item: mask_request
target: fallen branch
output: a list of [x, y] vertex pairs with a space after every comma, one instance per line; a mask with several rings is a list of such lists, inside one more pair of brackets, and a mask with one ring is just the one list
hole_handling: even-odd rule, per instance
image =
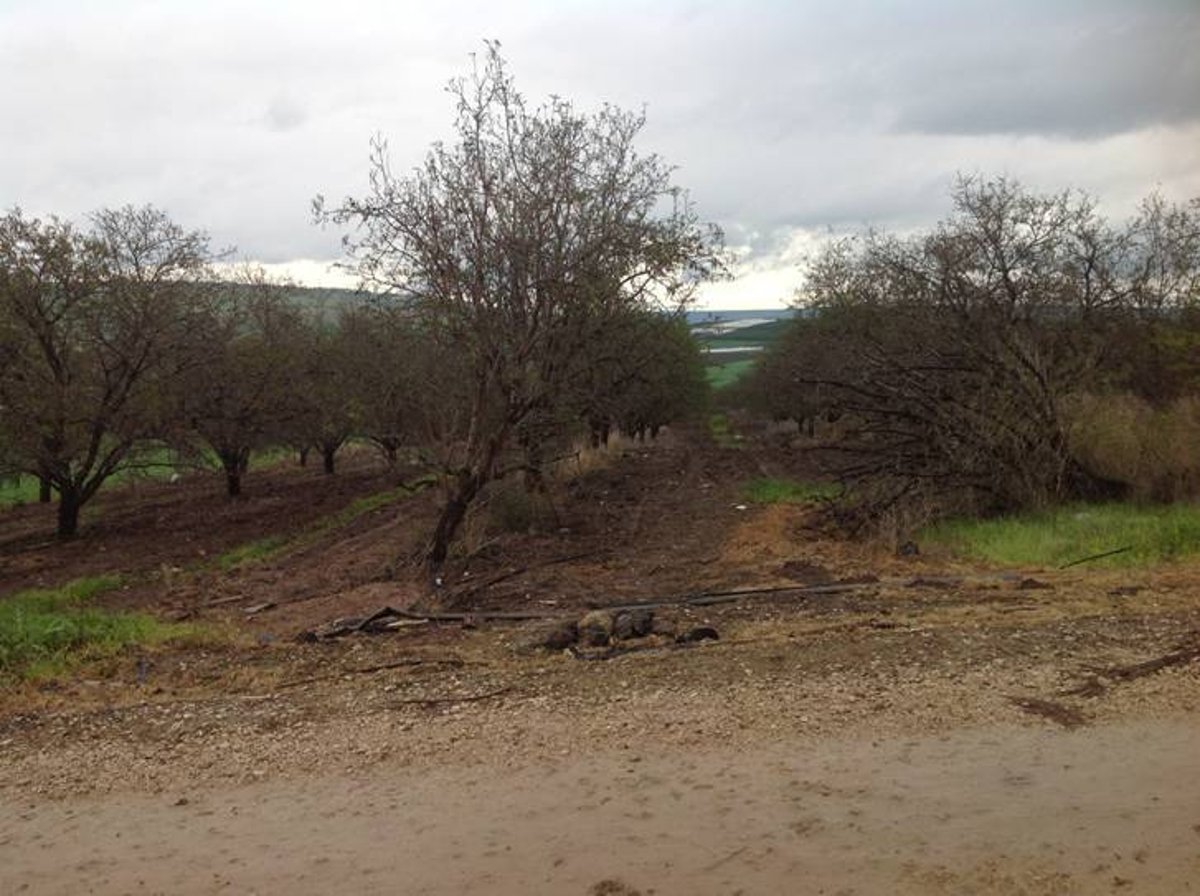
[[1026, 712], [1044, 717], [1068, 729], [1073, 729], [1087, 724], [1088, 719], [1079, 711], [1055, 702], [1033, 697], [1024, 697], [1008, 696], [1009, 701]]
[[1081, 564], [1127, 552], [1133, 549], [1132, 545], [1084, 557], [1067, 563], [1059, 567], [1061, 571]]
[[560, 564], [588, 558], [604, 552], [604, 548], [556, 558], [536, 564], [518, 567], [466, 588], [453, 594], [453, 600], [460, 600], [474, 595], [504, 581], [514, 578], [529, 572]]
[[251, 599], [254, 595], [244, 595], [236, 595], [210, 600], [203, 603], [202, 606], [207, 607], [212, 607], [239, 602]]
[[1188, 644], [1162, 656], [1131, 665], [1102, 668], [1093, 667], [1089, 670], [1111, 680], [1118, 681], [1131, 681], [1157, 672], [1163, 669], [1188, 663], [1200, 659], [1200, 637], [1196, 637], [1195, 643]]
[[427, 705], [450, 704], [481, 701], [503, 695], [510, 692], [512, 688], [507, 686], [496, 690], [480, 694], [460, 696], [455, 696], [420, 698], [409, 698], [391, 701], [391, 705]]
[[727, 854], [722, 858], [706, 866], [702, 869], [705, 873], [712, 872], [741, 855], [750, 847], [745, 845]]

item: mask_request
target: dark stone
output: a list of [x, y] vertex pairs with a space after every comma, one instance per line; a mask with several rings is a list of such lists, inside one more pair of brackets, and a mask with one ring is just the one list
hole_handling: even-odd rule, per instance
[[617, 640], [626, 640], [644, 637], [652, 632], [654, 625], [654, 611], [645, 607], [617, 613], [613, 621], [613, 638]]
[[593, 647], [607, 646], [612, 638], [614, 626], [614, 618], [611, 613], [603, 611], [592, 611], [585, 615], [578, 623], [578, 630], [579, 640], [583, 645]]
[[575, 644], [578, 639], [578, 629], [574, 620], [565, 620], [542, 626], [533, 632], [531, 636], [519, 645], [519, 649], [526, 651], [533, 651], [541, 649], [557, 651], [563, 650]]
[[679, 636], [676, 639], [678, 643], [695, 643], [710, 640], [719, 640], [719, 635], [716, 629], [710, 626], [698, 626]]

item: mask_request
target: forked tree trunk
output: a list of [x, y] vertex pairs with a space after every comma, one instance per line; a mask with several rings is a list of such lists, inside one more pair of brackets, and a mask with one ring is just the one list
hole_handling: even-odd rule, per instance
[[483, 479], [478, 473], [460, 476], [454, 492], [447, 501], [434, 532], [426, 556], [427, 567], [432, 571], [439, 569], [445, 561], [448, 553], [448, 548], [464, 519], [468, 508], [481, 489], [484, 483]]

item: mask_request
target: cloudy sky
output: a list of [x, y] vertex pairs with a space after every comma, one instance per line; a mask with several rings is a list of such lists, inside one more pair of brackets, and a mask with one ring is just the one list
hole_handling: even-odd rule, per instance
[[901, 230], [929, 225], [948, 212], [947, 190], [957, 173], [1015, 176], [1034, 189], [1080, 188], [1096, 195], [1109, 215], [1123, 219], [1151, 189], [1178, 200], [1200, 195], [1200, 4], [1194, 0], [1004, 0], [875, 0], [720, 2], [645, 0], [337, 2], [0, 0], [0, 208], [77, 218], [101, 206], [153, 203], [187, 227], [208, 230], [216, 244], [311, 282], [330, 282], [341, 235], [312, 226], [308, 206], [317, 192], [334, 199], [365, 193], [369, 139], [377, 132], [388, 137], [397, 171], [417, 164], [431, 141], [447, 135], [452, 113], [443, 85], [464, 71], [485, 38], [499, 39], [519, 88], [532, 100], [558, 93], [587, 108], [605, 101], [648, 112], [641, 146], [674, 164], [704, 218], [720, 223], [739, 258], [735, 280], [711, 287], [704, 298], [709, 307], [769, 307], [784, 304], [799, 281], [798, 265], [823, 237], [869, 225]]

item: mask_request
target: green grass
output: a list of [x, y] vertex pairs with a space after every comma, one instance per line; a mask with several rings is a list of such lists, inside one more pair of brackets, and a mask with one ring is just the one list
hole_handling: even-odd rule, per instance
[[163, 623], [145, 614], [113, 612], [89, 606], [93, 597], [120, 586], [119, 577], [107, 576], [77, 580], [57, 589], [23, 591], [0, 599], [0, 679], [7, 677], [38, 679], [60, 674], [80, 662], [110, 656], [130, 646], [146, 646], [196, 634], [193, 626]]
[[15, 476], [13, 477], [0, 479], [0, 508], [20, 505], [37, 501], [39, 494], [39, 483], [36, 477], [28, 476]]
[[729, 447], [740, 441], [740, 436], [732, 431], [728, 417], [721, 413], [715, 413], [708, 416], [708, 423], [709, 431], [714, 441], [719, 445]]
[[291, 538], [280, 535], [267, 537], [243, 544], [220, 555], [213, 560], [210, 565], [224, 571], [229, 571], [242, 566], [268, 559], [291, 547], [308, 543], [335, 529], [345, 526], [360, 516], [388, 505], [434, 483], [434, 477], [423, 477], [410, 484], [383, 491], [357, 499], [339, 511], [317, 521], [307, 529]]
[[841, 494], [841, 488], [835, 484], [807, 482], [780, 478], [758, 478], [744, 485], [742, 492], [746, 500], [755, 503], [771, 504], [780, 503], [803, 503], [835, 497]]
[[246, 564], [263, 560], [281, 551], [287, 544], [287, 539], [282, 536], [270, 536], [241, 545], [214, 558], [213, 565], [223, 571], [229, 571]]
[[753, 358], [747, 358], [740, 360], [732, 360], [718, 364], [710, 364], [706, 366], [706, 377], [711, 388], [720, 389], [730, 385], [735, 382], [750, 370], [756, 362]]
[[918, 539], [948, 548], [960, 555], [1002, 565], [1060, 567], [1080, 559], [1112, 551], [1121, 551], [1086, 563], [1090, 567], [1124, 568], [1146, 566], [1200, 555], [1200, 505], [1143, 506], [1130, 504], [1106, 504], [1102, 505], [1072, 505], [1045, 512], [988, 520], [957, 520], [938, 524], [924, 531]]

